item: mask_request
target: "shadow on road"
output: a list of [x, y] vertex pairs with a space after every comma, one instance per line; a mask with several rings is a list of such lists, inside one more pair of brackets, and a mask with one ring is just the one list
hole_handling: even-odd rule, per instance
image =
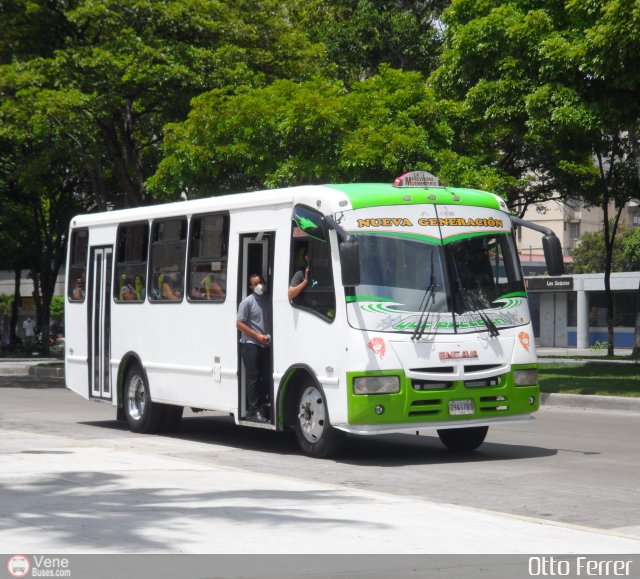
[[[398, 466], [516, 460], [546, 457], [556, 455], [558, 450], [525, 445], [486, 442], [473, 452], [451, 452], [444, 447], [435, 432], [424, 436], [397, 434], [361, 437], [351, 435], [347, 436], [342, 451], [332, 459], [334, 462], [365, 466], [392, 467]], [[184, 418], [178, 432], [161, 436], [238, 449], [280, 455], [301, 455], [292, 431], [278, 432], [261, 429], [238, 427], [230, 416], [195, 416]], [[126, 423], [115, 421], [93, 421], [81, 423], [87, 426], [128, 431]]]
[[[361, 520], [331, 517], [331, 506], [337, 502], [358, 500], [351, 492], [334, 489], [276, 490], [265, 488], [248, 488], [220, 491], [186, 492], [184, 488], [162, 484], [161, 478], [151, 476], [143, 483], [124, 474], [81, 471], [54, 473], [34, 482], [0, 483], [0, 495], [11, 508], [6, 510], [0, 520], [0, 533], [32, 528], [45, 536], [55, 536], [57, 542], [64, 542], [71, 549], [93, 549], [129, 552], [172, 551], [176, 544], [189, 543], [190, 538], [184, 522], [200, 521], [208, 525], [217, 521], [223, 525], [263, 524], [275, 531], [278, 527], [313, 526], [322, 534], [324, 527], [353, 526], [354, 532], [363, 524]], [[213, 534], [208, 540], [211, 552], [216, 552], [217, 537]], [[328, 508], [308, 510], [309, 504], [324, 504]], [[366, 522], [378, 526], [383, 533], [387, 524]]]

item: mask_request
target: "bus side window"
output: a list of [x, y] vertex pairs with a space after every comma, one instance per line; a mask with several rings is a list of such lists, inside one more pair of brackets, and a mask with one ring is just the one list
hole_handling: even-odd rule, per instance
[[147, 254], [149, 231], [149, 224], [145, 223], [124, 224], [119, 226], [117, 234], [115, 264], [114, 298], [116, 302], [143, 302], [146, 295]]
[[213, 215], [194, 216], [191, 221], [189, 252], [188, 279], [187, 294], [190, 301], [224, 302], [226, 295], [227, 273], [227, 255], [229, 228], [229, 216], [225, 214], [211, 214]]
[[175, 219], [157, 220], [153, 222], [150, 257], [151, 284], [150, 301], [170, 302], [177, 302], [182, 301], [184, 284], [184, 269], [186, 250], [186, 243], [187, 221], [185, 217]]
[[330, 244], [325, 235], [322, 214], [306, 207], [298, 206], [294, 210], [292, 220], [291, 248], [289, 286], [301, 283], [307, 263], [305, 256], [308, 256], [310, 272], [307, 285], [298, 296], [291, 300], [293, 306], [303, 309], [328, 321], [332, 321], [335, 317], [335, 291], [333, 279]]
[[88, 240], [88, 229], [81, 229], [73, 231], [71, 239], [70, 260], [68, 283], [68, 300], [74, 302], [84, 302], [86, 291], [86, 276], [87, 262]]

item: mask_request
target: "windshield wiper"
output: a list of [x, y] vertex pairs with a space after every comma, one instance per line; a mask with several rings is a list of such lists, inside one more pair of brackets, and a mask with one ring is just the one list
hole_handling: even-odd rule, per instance
[[429, 308], [429, 300], [432, 299], [432, 307], [435, 303], [435, 295], [437, 286], [433, 272], [433, 252], [432, 250], [431, 255], [430, 271], [431, 271], [429, 284], [426, 289], [420, 304], [420, 317], [417, 324], [411, 339], [414, 340], [420, 340], [424, 334], [431, 312], [431, 308]]
[[500, 333], [500, 332], [497, 326], [486, 312], [482, 308], [481, 304], [479, 304], [477, 299], [471, 293], [463, 296], [465, 304], [469, 304], [469, 313], [478, 316], [484, 323], [491, 336], [496, 338]]
[[432, 306], [435, 304], [435, 294], [438, 286], [433, 279], [427, 288], [423, 297], [423, 299], [420, 305], [421, 314], [415, 330], [412, 336], [411, 340], [418, 340], [422, 338], [426, 329], [430, 315], [432, 310], [429, 307], [429, 300], [431, 300]]

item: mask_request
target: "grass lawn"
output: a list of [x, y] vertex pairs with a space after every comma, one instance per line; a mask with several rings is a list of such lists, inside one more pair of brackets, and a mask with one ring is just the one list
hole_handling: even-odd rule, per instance
[[560, 364], [540, 364], [538, 371], [541, 392], [613, 396], [627, 396], [640, 397], [640, 365], [632, 364], [601, 364], [578, 365]]

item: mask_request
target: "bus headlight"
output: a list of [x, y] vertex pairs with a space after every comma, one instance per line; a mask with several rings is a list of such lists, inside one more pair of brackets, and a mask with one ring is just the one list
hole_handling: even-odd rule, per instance
[[538, 384], [538, 373], [537, 369], [528, 369], [524, 370], [514, 370], [514, 382], [516, 386], [534, 386]]
[[364, 377], [356, 377], [353, 382], [355, 394], [381, 394], [396, 393], [400, 391], [400, 380], [399, 376], [366, 376]]

